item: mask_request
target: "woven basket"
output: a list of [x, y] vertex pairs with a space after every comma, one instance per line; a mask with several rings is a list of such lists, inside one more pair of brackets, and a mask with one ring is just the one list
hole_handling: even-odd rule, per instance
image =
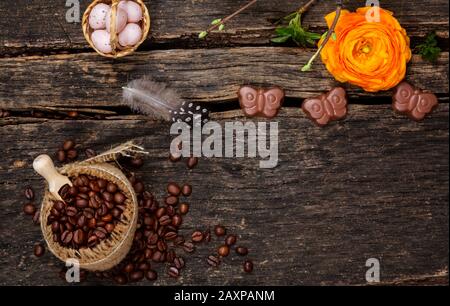
[[[118, 41], [118, 34], [116, 31], [116, 18], [118, 5], [121, 0], [94, 0], [88, 7], [83, 15], [82, 24], [83, 31], [85, 38], [93, 49], [99, 54], [105, 57], [112, 58], [118, 58], [123, 57], [132, 53], [144, 42], [147, 37], [150, 30], [150, 25], [151, 21], [148, 9], [142, 0], [132, 0], [141, 6], [143, 13], [143, 18], [139, 24], [141, 27], [143, 35], [140, 41], [134, 46], [122, 47]], [[91, 39], [91, 36], [94, 30], [89, 26], [89, 17], [92, 10], [98, 3], [103, 3], [111, 6], [110, 31], [110, 41], [112, 49], [112, 53], [106, 54], [98, 50], [94, 45]]]
[[110, 269], [120, 263], [125, 257], [129, 251], [132, 245], [137, 224], [138, 214], [138, 207], [137, 198], [132, 185], [123, 173], [116, 167], [106, 162], [114, 161], [121, 155], [127, 155], [127, 152], [133, 152], [146, 153], [134, 150], [136, 147], [130, 143], [127, 143], [93, 158], [83, 161], [85, 162], [69, 164], [57, 170], [62, 174], [71, 177], [78, 176], [82, 174], [89, 175], [105, 179], [116, 184], [122, 192], [126, 195], [127, 199], [125, 203], [126, 209], [122, 214], [121, 221], [116, 226], [110, 236], [102, 241], [93, 248], [81, 248], [77, 250], [63, 246], [59, 243], [53, 241], [53, 234], [50, 225], [46, 225], [53, 203], [54, 197], [46, 187], [44, 198], [41, 206], [40, 217], [41, 229], [49, 250], [58, 258], [65, 262], [69, 259], [75, 259], [79, 261], [80, 268], [92, 271], [104, 271]]

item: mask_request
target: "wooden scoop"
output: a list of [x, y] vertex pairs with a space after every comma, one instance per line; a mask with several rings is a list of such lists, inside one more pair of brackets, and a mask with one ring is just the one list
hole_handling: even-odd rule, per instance
[[57, 200], [64, 201], [59, 194], [59, 190], [66, 185], [72, 186], [72, 184], [68, 177], [62, 175], [57, 171], [51, 158], [47, 155], [40, 155], [34, 160], [33, 165], [34, 170], [43, 177], [44, 177], [48, 184], [49, 191]]

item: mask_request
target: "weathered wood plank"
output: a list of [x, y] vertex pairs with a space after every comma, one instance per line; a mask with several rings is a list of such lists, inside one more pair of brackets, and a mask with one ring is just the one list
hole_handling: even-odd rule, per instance
[[[47, 120], [0, 127], [2, 155], [0, 162], [0, 192], [3, 196], [0, 202], [0, 285], [62, 284], [56, 275], [60, 265], [49, 253], [41, 259], [32, 257], [32, 245], [41, 239], [39, 229], [31, 225], [31, 221], [21, 215], [23, 186], [30, 184], [40, 191], [44, 183], [31, 169], [32, 159], [41, 153], [53, 153], [63, 140], [70, 137], [98, 151], [108, 148], [114, 143], [135, 139], [141, 140], [151, 154], [142, 171], [144, 179], [161, 198], [166, 183], [170, 181], [191, 182], [194, 187], [191, 210], [183, 225], [187, 233], [195, 228], [223, 223], [239, 234], [242, 242], [250, 247], [256, 267], [252, 275], [242, 275], [239, 259], [230, 260], [217, 271], [207, 268], [204, 259], [216, 243], [199, 248], [199, 252], [188, 258], [188, 266], [179, 282], [163, 276], [156, 284], [239, 285], [280, 285], [365, 284], [365, 261], [372, 256], [381, 259], [381, 280], [387, 284], [448, 283], [449, 177], [449, 105], [444, 103], [430, 118], [421, 123], [412, 122], [391, 112], [388, 105], [352, 105], [348, 119], [323, 129], [314, 127], [298, 109], [284, 109], [279, 116], [280, 163], [276, 169], [260, 170], [256, 159], [202, 159], [198, 167], [189, 173], [183, 164], [172, 164], [166, 160], [169, 144], [168, 126], [143, 119], [108, 121], [55, 121]], [[225, 118], [241, 119], [236, 111], [230, 114], [216, 115], [216, 119]], [[0, 119], [5, 123], [14, 119]]]
[[[0, 109], [23, 109], [53, 107], [75, 108], [80, 107], [111, 107], [120, 106], [122, 88], [128, 80], [147, 75], [158, 81], [166, 82], [172, 87], [176, 88], [184, 98], [195, 101], [213, 103], [236, 101], [238, 88], [244, 84], [256, 84], [277, 85], [286, 88], [288, 98], [303, 98], [312, 96], [329, 89], [337, 84], [319, 60], [315, 65], [313, 72], [302, 73], [299, 68], [312, 56], [312, 52], [294, 48], [268, 47], [247, 47], [243, 48], [187, 50], [172, 50], [141, 52], [127, 58], [114, 61], [103, 59], [92, 53], [68, 55], [41, 56], [0, 59]], [[437, 63], [433, 64], [423, 60], [418, 56], [414, 56], [406, 78], [415, 85], [439, 94], [448, 95], [448, 80], [449, 58], [448, 52], [443, 52]], [[351, 98], [375, 96], [348, 85], [348, 91]], [[385, 92], [374, 95], [378, 97], [389, 97], [391, 93]]]
[[[32, 1], [26, 0], [2, 0], [0, 4], [0, 27], [2, 31], [0, 38], [0, 53], [19, 53], [24, 51], [39, 52], [66, 49], [84, 49], [88, 47], [82, 33], [80, 24], [69, 24], [65, 18], [66, 12], [65, 1], [41, 0]], [[151, 0], [146, 2], [150, 10], [152, 18], [152, 27], [151, 36], [142, 48], [151, 48], [153, 44], [169, 44], [175, 46], [186, 45], [199, 46], [197, 36], [200, 31], [206, 28], [213, 19], [221, 17], [232, 12], [247, 1], [225, 0], [191, 1], [179, 0]], [[295, 10], [307, 1], [261, 1], [252, 9], [244, 13], [230, 23], [227, 31], [207, 43], [209, 45], [257, 45], [268, 44], [273, 34], [274, 25], [268, 20], [278, 19]], [[431, 31], [437, 31], [439, 36], [443, 38], [448, 38], [448, 30], [449, 20], [448, 16], [449, 2], [445, 0], [419, 1], [412, 3], [401, 0], [381, 1], [383, 7], [394, 12], [411, 37], [423, 37]], [[318, 1], [317, 5], [305, 16], [305, 24], [309, 25], [311, 30], [318, 32], [325, 32], [324, 15], [334, 10], [334, 1]], [[348, 2], [347, 7], [352, 10], [365, 4], [364, 0]], [[90, 2], [88, 0], [81, 1], [82, 13]]]

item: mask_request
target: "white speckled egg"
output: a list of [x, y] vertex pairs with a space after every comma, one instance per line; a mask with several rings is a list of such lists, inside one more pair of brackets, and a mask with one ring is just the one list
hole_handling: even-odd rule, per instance
[[[119, 33], [124, 29], [127, 23], [127, 14], [125, 10], [117, 8], [116, 25], [116, 32]], [[109, 33], [110, 31], [110, 20], [111, 14], [108, 14], [106, 17], [106, 29]]]
[[118, 5], [118, 8], [122, 9], [126, 11], [126, 8], [128, 1], [122, 0], [124, 1], [120, 1]]
[[128, 22], [133, 23], [137, 23], [141, 21], [143, 17], [143, 12], [141, 6], [137, 3], [133, 1], [127, 1], [126, 6], [126, 10], [128, 18]]
[[129, 46], [134, 46], [141, 40], [142, 36], [142, 30], [140, 26], [134, 23], [129, 23], [119, 35], [119, 44], [124, 47]]
[[92, 33], [91, 38], [94, 45], [100, 52], [107, 54], [112, 52], [112, 48], [110, 42], [110, 33], [109, 33], [105, 30], [97, 30]]
[[100, 3], [95, 6], [92, 10], [89, 16], [89, 24], [92, 29], [96, 30], [101, 29], [105, 29], [106, 27], [106, 17], [109, 15], [110, 11], [110, 6], [103, 3]]

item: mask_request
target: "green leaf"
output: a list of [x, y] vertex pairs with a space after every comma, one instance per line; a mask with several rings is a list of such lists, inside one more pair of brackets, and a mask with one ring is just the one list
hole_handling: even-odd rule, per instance
[[303, 72], [307, 72], [312, 71], [312, 65], [310, 63], [306, 64], [306, 65], [302, 67], [301, 71]]
[[222, 19], [220, 18], [218, 19], [216, 19], [211, 22], [211, 25], [216, 25], [220, 23], [221, 21], [222, 23]]
[[270, 40], [273, 42], [276, 43], [284, 43], [288, 41], [291, 37], [292, 36], [288, 35], [286, 36], [282, 36], [276, 37]]
[[225, 25], [223, 24], [221, 24], [218, 29], [219, 31], [223, 31], [225, 29]]
[[206, 31], [204, 31], [200, 33], [198, 37], [200, 38], [198, 39], [204, 39], [208, 34], [208, 32]]
[[438, 58], [441, 52], [441, 50], [438, 46], [437, 48], [438, 42], [436, 38], [436, 34], [433, 32], [429, 34], [428, 34], [423, 44], [418, 45], [416, 48], [423, 59], [433, 62], [437, 61]]

